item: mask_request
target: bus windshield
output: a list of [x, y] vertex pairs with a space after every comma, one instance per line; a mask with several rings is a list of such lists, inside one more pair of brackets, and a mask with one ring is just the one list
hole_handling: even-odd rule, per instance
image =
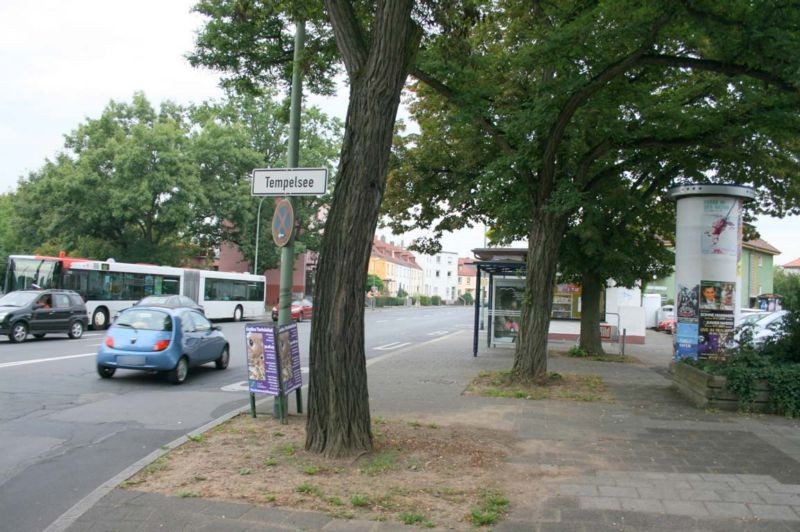
[[9, 257], [8, 268], [6, 275], [4, 290], [6, 293], [30, 288], [35, 284], [39, 288], [58, 288], [61, 265], [59, 261], [51, 259], [35, 258]]

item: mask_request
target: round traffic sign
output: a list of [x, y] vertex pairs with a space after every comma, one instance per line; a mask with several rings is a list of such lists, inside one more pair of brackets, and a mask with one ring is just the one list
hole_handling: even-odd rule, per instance
[[289, 200], [284, 198], [277, 202], [273, 216], [272, 225], [272, 233], [273, 239], [276, 245], [283, 247], [287, 245], [291, 239], [294, 223], [294, 216], [292, 204]]

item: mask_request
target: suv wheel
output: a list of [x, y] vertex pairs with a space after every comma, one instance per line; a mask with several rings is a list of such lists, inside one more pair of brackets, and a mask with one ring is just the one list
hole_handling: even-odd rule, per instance
[[13, 325], [9, 334], [9, 338], [11, 342], [16, 343], [22, 342], [27, 338], [28, 330], [27, 324], [23, 322], [18, 322]]
[[80, 320], [76, 320], [71, 324], [70, 329], [68, 334], [70, 339], [78, 339], [82, 337], [84, 330], [84, 325]]

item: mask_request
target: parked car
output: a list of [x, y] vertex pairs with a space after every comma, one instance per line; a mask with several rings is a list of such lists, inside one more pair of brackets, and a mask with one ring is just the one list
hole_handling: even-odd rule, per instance
[[[748, 330], [750, 337], [750, 342], [755, 346], [761, 345], [773, 338], [779, 338], [783, 333], [783, 329], [786, 317], [790, 312], [782, 310], [780, 311], [770, 312], [751, 323], [740, 324], [733, 337], [733, 341], [728, 346], [729, 348], [738, 346], [742, 339], [743, 333]], [[749, 316], [742, 319], [749, 318]]]
[[11, 342], [19, 343], [27, 339], [28, 334], [32, 334], [35, 338], [42, 338], [47, 334], [66, 334], [72, 339], [80, 338], [89, 323], [85, 304], [78, 293], [66, 290], [45, 289], [47, 290], [22, 290], [9, 292], [0, 298], [0, 334], [6, 334]]
[[666, 319], [662, 320], [658, 323], [658, 330], [661, 331], [667, 332], [671, 334], [675, 334], [677, 327], [677, 320], [674, 316]]
[[[311, 301], [307, 299], [293, 301], [291, 304], [291, 318], [296, 321], [301, 322], [305, 319], [311, 319], [313, 312], [313, 305]], [[272, 312], [272, 317], [273, 321], [278, 321], [278, 307], [273, 305]]]
[[181, 385], [186, 379], [189, 368], [213, 361], [217, 369], [227, 369], [230, 357], [230, 346], [219, 326], [215, 326], [196, 309], [184, 307], [144, 306], [138, 305], [123, 311], [108, 330], [96, 357], [97, 371], [101, 378], [111, 378], [118, 368], [163, 372], [172, 383]]

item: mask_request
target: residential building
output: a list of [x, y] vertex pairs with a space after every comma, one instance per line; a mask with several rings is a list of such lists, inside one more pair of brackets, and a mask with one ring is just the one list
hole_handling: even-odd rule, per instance
[[457, 253], [443, 251], [433, 255], [415, 253], [417, 262], [422, 268], [424, 276], [421, 294], [428, 296], [439, 296], [443, 302], [450, 304], [456, 302], [458, 295], [458, 267], [459, 261]]
[[368, 274], [376, 276], [382, 280], [384, 285], [384, 292], [395, 297], [402, 291], [409, 295], [420, 294], [422, 290], [423, 272], [421, 267], [417, 264], [415, 255], [406, 249], [391, 242], [387, 242], [384, 236], [379, 239], [374, 239], [368, 270]]
[[475, 292], [477, 275], [477, 268], [472, 264], [474, 259], [466, 258], [458, 258], [458, 273], [457, 294], [457, 298], [460, 299], [466, 294], [471, 294], [473, 302], [476, 296]]
[[800, 274], [800, 258], [795, 260], [780, 266], [786, 273], [795, 274]]

